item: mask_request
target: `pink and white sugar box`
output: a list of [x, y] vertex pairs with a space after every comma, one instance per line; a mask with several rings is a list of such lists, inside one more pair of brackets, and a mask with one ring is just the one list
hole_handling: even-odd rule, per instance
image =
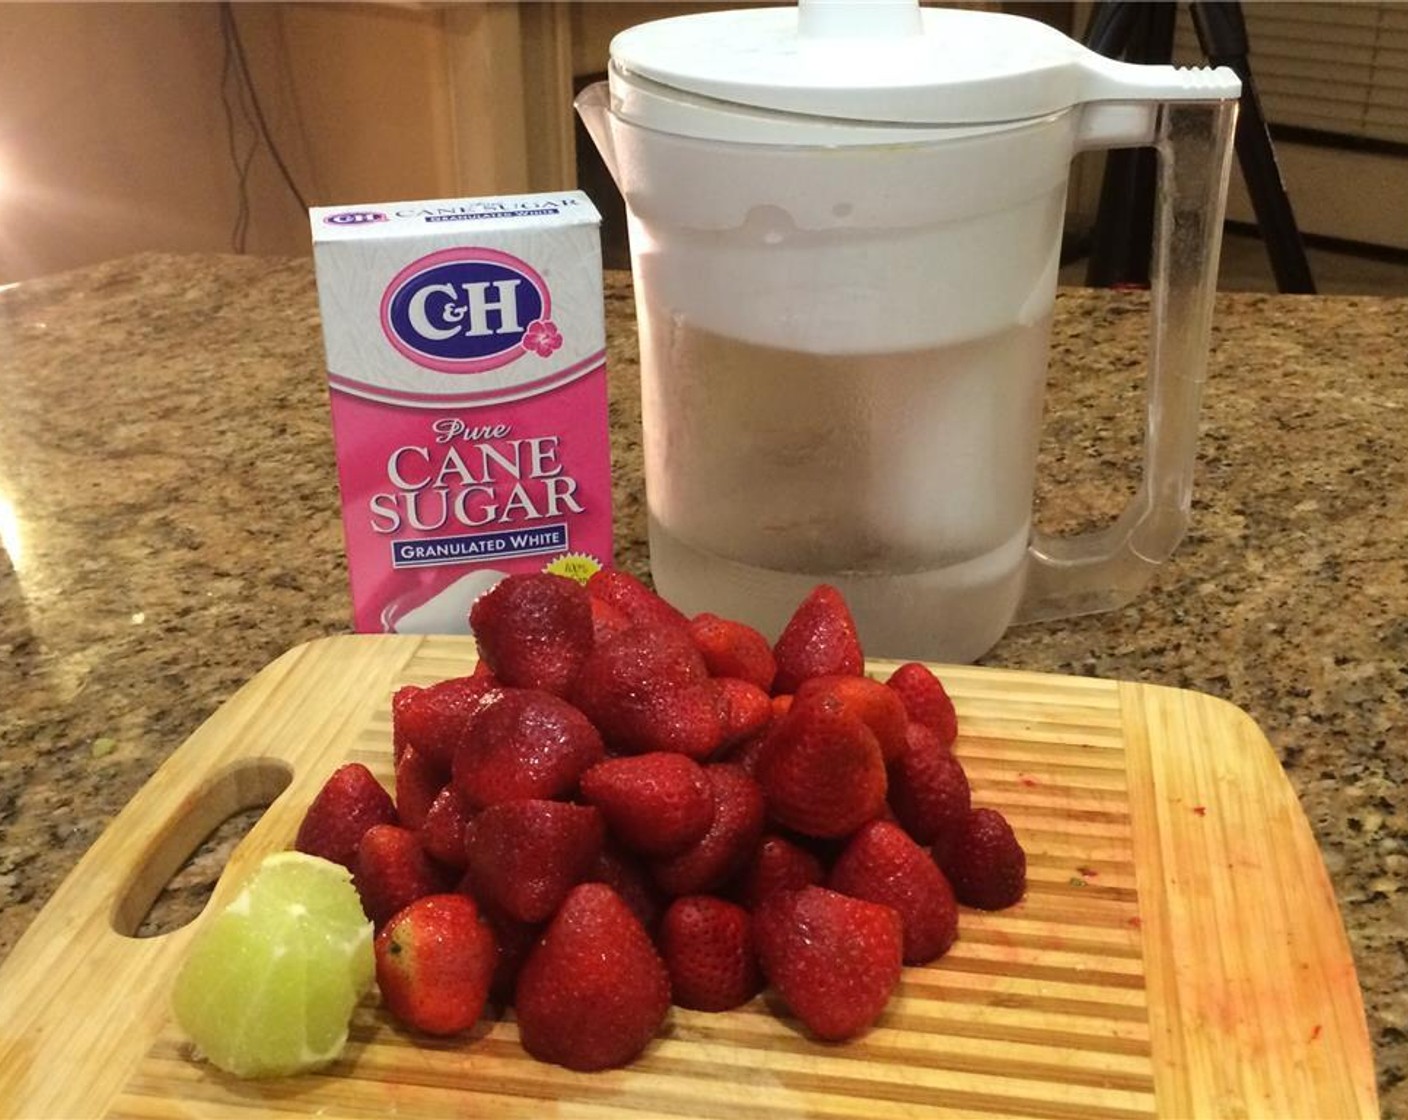
[[549, 570], [582, 579], [611, 561], [612, 519], [599, 213], [584, 193], [569, 191], [549, 194], [319, 208], [310, 211], [355, 625], [362, 632], [465, 633], [469, 608], [480, 594], [505, 574]]

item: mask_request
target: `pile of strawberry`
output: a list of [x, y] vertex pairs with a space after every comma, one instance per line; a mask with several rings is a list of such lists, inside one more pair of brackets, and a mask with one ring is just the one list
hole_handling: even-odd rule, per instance
[[904, 664], [884, 683], [869, 679], [850, 612], [836, 590], [821, 585], [801, 604], [774, 646], [751, 627], [705, 613], [689, 619], [627, 573], [603, 570], [584, 585], [553, 575], [508, 576], [476, 603], [469, 618], [482, 656], [474, 674], [394, 695], [395, 800], [360, 763], [334, 772], [306, 813], [295, 846], [348, 866], [376, 935], [377, 979], [385, 1007], [408, 1027], [451, 1035], [474, 1025], [491, 996], [514, 1007], [522, 1044], [533, 1057], [581, 1071], [631, 1062], [660, 1030], [671, 1004], [710, 1012], [739, 1007], [768, 984], [815, 1037], [837, 1041], [861, 1033], [882, 1014], [906, 964], [924, 964], [945, 954], [958, 934], [958, 903], [993, 910], [1016, 903], [1025, 890], [1025, 857], [1006, 821], [992, 809], [973, 808], [965, 771], [950, 750], [958, 732], [954, 708], [940, 681], [920, 663]]

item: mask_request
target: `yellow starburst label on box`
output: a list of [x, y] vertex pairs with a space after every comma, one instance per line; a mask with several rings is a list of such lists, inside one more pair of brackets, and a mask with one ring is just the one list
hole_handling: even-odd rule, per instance
[[602, 568], [601, 564], [594, 556], [578, 553], [565, 553], [555, 558], [545, 566], [544, 571], [573, 579], [582, 584], [586, 583], [591, 576]]

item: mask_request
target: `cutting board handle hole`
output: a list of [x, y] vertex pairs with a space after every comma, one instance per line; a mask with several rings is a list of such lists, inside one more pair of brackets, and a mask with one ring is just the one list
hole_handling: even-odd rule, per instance
[[286, 762], [269, 758], [246, 758], [211, 775], [185, 803], [181, 812], [151, 836], [111, 914], [112, 929], [124, 937], [145, 938], [168, 933], [188, 923], [203, 909], [233, 849], [245, 838], [292, 780], [293, 770]]

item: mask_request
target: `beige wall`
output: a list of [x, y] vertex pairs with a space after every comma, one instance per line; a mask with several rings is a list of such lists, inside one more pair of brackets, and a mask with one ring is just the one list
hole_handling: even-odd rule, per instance
[[369, 4], [247, 3], [234, 6], [257, 90], [275, 106], [270, 124], [280, 146], [302, 151], [309, 185], [303, 189], [315, 205], [435, 196], [451, 189], [453, 178], [449, 84], [441, 13], [436, 9]]
[[[310, 205], [554, 189], [575, 184], [570, 82], [576, 65], [601, 69], [611, 32], [645, 18], [708, 4], [462, 3], [236, 3], [234, 10], [256, 88], [276, 144]], [[143, 250], [232, 251], [240, 194], [221, 93], [226, 50], [217, 3], [12, 3], [0, 3], [0, 285]], [[249, 169], [246, 252], [298, 254], [309, 250], [306, 217], [261, 141]], [[242, 154], [257, 134], [236, 103], [239, 88], [233, 72], [223, 84], [234, 106], [236, 149]]]
[[[0, 284], [143, 250], [231, 250], [239, 196], [220, 93], [224, 50], [217, 4], [177, 4], [0, 3]], [[430, 8], [319, 4], [240, 4], [235, 10], [266, 116], [298, 185], [313, 202], [367, 201], [454, 194], [452, 126], [441, 12]], [[261, 144], [250, 167], [248, 252], [301, 254], [308, 246], [307, 220]], [[255, 133], [236, 108], [236, 134], [241, 152]]]
[[[184, 6], [165, 8], [52, 4], [0, 4], [0, 247], [0, 283], [69, 267], [139, 247], [165, 248], [197, 242], [206, 247], [227, 247], [235, 214], [233, 178], [213, 139], [224, 135], [218, 91], [221, 52], [216, 8]], [[261, 167], [251, 176], [251, 191], [262, 209], [272, 209], [273, 188]]]

